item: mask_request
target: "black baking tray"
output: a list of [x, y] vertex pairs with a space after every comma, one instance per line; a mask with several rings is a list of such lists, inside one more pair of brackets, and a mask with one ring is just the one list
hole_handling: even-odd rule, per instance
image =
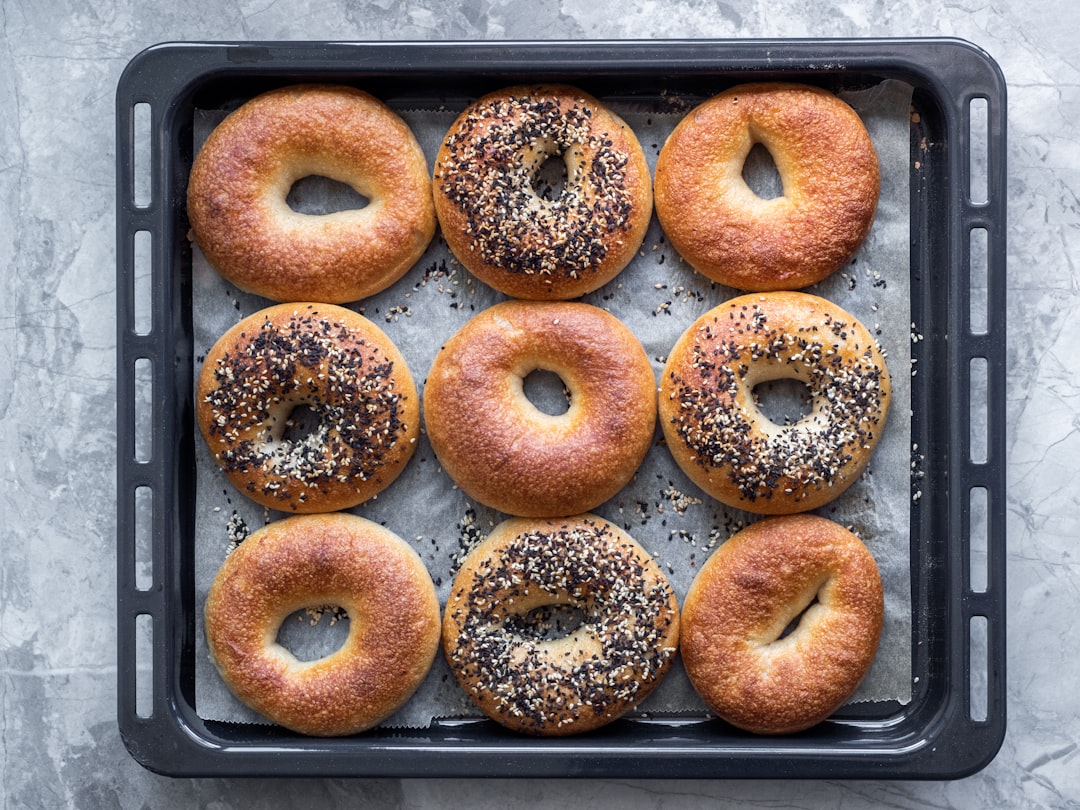
[[[988, 55], [969, 43], [948, 39], [803, 40], [427, 43], [173, 43], [152, 47], [132, 59], [119, 81], [117, 99], [118, 513], [118, 716], [121, 735], [134, 758], [150, 770], [171, 775], [240, 776], [799, 778], [959, 778], [981, 769], [996, 755], [1005, 734], [1005, 457], [1006, 87], [1001, 71]], [[305, 738], [275, 727], [204, 721], [195, 707], [196, 612], [192, 558], [195, 490], [191, 266], [184, 198], [192, 156], [193, 111], [198, 107], [229, 106], [273, 86], [315, 79], [358, 84], [395, 103], [468, 98], [516, 81], [564, 80], [602, 97], [706, 96], [746, 80], [798, 80], [842, 91], [896, 78], [913, 86], [911, 137], [911, 313], [922, 339], [911, 346], [918, 373], [912, 380], [913, 479], [910, 516], [913, 693], [911, 702], [864, 705], [798, 735], [753, 737], [714, 719], [675, 717], [628, 718], [582, 737], [550, 740], [518, 737], [487, 721], [437, 722], [420, 731], [389, 729], [338, 739]], [[145, 118], [142, 164], [135, 144], [137, 114]], [[986, 193], [972, 197], [973, 175]]]

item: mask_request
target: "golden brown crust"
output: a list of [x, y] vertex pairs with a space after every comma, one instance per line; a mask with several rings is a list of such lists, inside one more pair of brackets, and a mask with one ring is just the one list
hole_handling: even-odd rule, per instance
[[[249, 316], [228, 330], [207, 353], [196, 388], [196, 418], [211, 454], [233, 485], [253, 500], [272, 509], [301, 513], [327, 512], [350, 508], [372, 497], [393, 483], [415, 452], [420, 427], [419, 396], [404, 358], [390, 339], [375, 325], [354, 311], [329, 304], [297, 303], [275, 305]], [[308, 407], [316, 424], [307, 435], [290, 436], [288, 419], [296, 407]]]
[[[276, 723], [307, 735], [336, 736], [356, 733], [377, 725], [408, 700], [428, 672], [438, 648], [440, 623], [438, 599], [431, 578], [415, 550], [391, 532], [363, 518], [341, 513], [293, 517], [275, 522], [252, 534], [226, 559], [209, 590], [205, 607], [205, 630], [212, 658], [226, 684], [238, 699]], [[350, 617], [349, 634], [342, 648], [317, 661], [302, 662], [274, 641], [282, 620], [297, 610], [328, 605], [343, 607]]]
[[[543, 300], [575, 298], [598, 288], [616, 276], [632, 258], [644, 238], [652, 212], [651, 178], [645, 156], [631, 128], [596, 99], [572, 86], [514, 86], [487, 95], [470, 105], [454, 123], [436, 158], [433, 185], [436, 209], [442, 233], [456, 257], [479, 279], [511, 297]], [[560, 195], [544, 201], [534, 190], [536, 174], [546, 157], [561, 155], [567, 163], [567, 181]]]
[[[327, 85], [297, 85], [265, 93], [244, 104], [212, 131], [193, 162], [188, 191], [188, 211], [195, 239], [211, 263], [230, 281], [240, 288], [277, 301], [314, 301], [345, 303], [369, 296], [393, 284], [417, 261], [434, 235], [435, 219], [426, 159], [408, 126], [382, 102], [355, 88]], [[313, 174], [348, 184], [369, 201], [363, 208], [320, 215], [297, 214], [285, 201], [294, 182]]]
[[[538, 517], [576, 514], [593, 508], [617, 493], [633, 476], [649, 447], [655, 430], [656, 394], [652, 366], [635, 336], [614, 315], [584, 303], [504, 301], [475, 316], [439, 350], [423, 390], [426, 433], [443, 468], [465, 493], [481, 503], [509, 514]], [[538, 368], [556, 373], [570, 390], [570, 409], [557, 417], [540, 412], [524, 395], [523, 378]]]
[[[484, 713], [506, 727], [525, 733], [549, 736], [583, 733], [610, 722], [640, 703], [662, 680], [675, 656], [679, 635], [679, 614], [675, 595], [663, 572], [647, 552], [620, 528], [592, 514], [550, 520], [509, 519], [495, 528], [485, 541], [471, 551], [455, 577], [444, 616], [443, 641], [445, 655], [461, 686]], [[526, 617], [538, 609], [570, 605], [584, 613], [582, 623], [565, 635], [539, 637]]]
[[[786, 83], [757, 83], [735, 87], [704, 102], [680, 121], [660, 152], [655, 173], [655, 200], [658, 217], [671, 243], [695, 269], [713, 280], [742, 290], [761, 291], [803, 288], [824, 278], [848, 261], [868, 234], [876, 211], [880, 182], [877, 154], [860, 118], [845, 102], [820, 88]], [[755, 142], [768, 148], [783, 182], [784, 196], [766, 201], [751, 191], [741, 176], [745, 160]]]
[[[761, 514], [785, 514], [812, 510], [838, 497], [861, 475], [883, 433], [891, 396], [890, 376], [877, 341], [853, 316], [827, 300], [798, 291], [748, 294], [730, 300], [703, 315], [684, 332], [670, 353], [660, 380], [659, 416], [668, 449], [682, 470], [704, 491], [727, 505]], [[776, 425], [759, 411], [752, 392], [757, 383], [788, 378], [804, 382], [813, 398], [810, 414], [792, 425]]]
[[[762, 735], [792, 733], [816, 725], [837, 710], [854, 692], [876, 655], [884, 614], [882, 585], [876, 563], [864, 544], [853, 534], [834, 522], [810, 514], [763, 519], [738, 533], [721, 546], [699, 571], [687, 594], [682, 611], [681, 653], [688, 676], [711, 710], [731, 724]], [[781, 638], [786, 627], [802, 613], [795, 630]]]

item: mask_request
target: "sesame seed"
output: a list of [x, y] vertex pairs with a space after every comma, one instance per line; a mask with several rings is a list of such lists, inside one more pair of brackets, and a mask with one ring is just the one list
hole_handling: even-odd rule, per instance
[[[615, 150], [610, 138], [595, 129], [592, 113], [583, 100], [564, 105], [550, 98], [513, 97], [487, 100], [466, 111], [443, 145], [450, 157], [439, 165], [434, 176], [440, 192], [464, 214], [471, 249], [483, 263], [514, 273], [576, 278], [595, 270], [606, 257], [610, 235], [630, 230], [633, 204], [627, 185], [626, 171], [628, 156]], [[556, 199], [542, 199], [537, 206], [533, 189], [535, 165], [522, 159], [524, 152], [540, 150], [551, 157], [569, 158], [566, 184]]]
[[[499, 713], [514, 717], [522, 730], [539, 734], [548, 723], [558, 727], [587, 716], [616, 717], [635, 703], [665, 671], [676, 650], [664, 643], [673, 620], [672, 588], [638, 549], [619, 538], [606, 523], [587, 520], [580, 524], [541, 531], [526, 531], [514, 537], [469, 577], [456, 582], [447, 608], [462, 630], [447, 652], [453, 669], [466, 675], [474, 694], [483, 694], [495, 702]], [[581, 613], [581, 624], [570, 630], [575, 654], [557, 655], [546, 634], [560, 638], [567, 628], [557, 606], [568, 604]], [[514, 603], [535, 592], [548, 595], [551, 602], [525, 615], [515, 611]]]
[[[844, 360], [841, 347], [848, 351], [856, 339], [852, 324], [825, 314], [819, 324], [788, 334], [770, 326], [767, 309], [755, 303], [751, 308], [740, 302], [695, 330], [686, 377], [671, 369], [667, 382], [671, 400], [677, 403], [672, 423], [676, 435], [693, 451], [696, 463], [707, 468], [720, 468], [748, 502], [771, 498], [776, 493], [798, 500], [845, 477], [858, 449], [873, 445], [886, 412], [885, 393], [882, 384], [888, 373], [870, 346]], [[761, 418], [744, 381], [758, 362], [777, 366], [807, 386], [816, 406], [808, 417], [768, 434], [755, 431], [754, 420]], [[837, 338], [824, 340], [824, 333]]]
[[[224, 449], [215, 456], [227, 473], [257, 473], [267, 478], [261, 492], [284, 501], [306, 501], [306, 490], [322, 488], [333, 481], [370, 480], [385, 463], [387, 452], [406, 428], [401, 419], [403, 395], [395, 388], [393, 362], [352, 328], [316, 314], [296, 313], [283, 324], [266, 319], [255, 333], [245, 334], [230, 352], [218, 359], [213, 369], [214, 386], [205, 398], [211, 410], [210, 433], [222, 441]], [[289, 412], [301, 404], [311, 412], [313, 427], [305, 436], [289, 437]]]

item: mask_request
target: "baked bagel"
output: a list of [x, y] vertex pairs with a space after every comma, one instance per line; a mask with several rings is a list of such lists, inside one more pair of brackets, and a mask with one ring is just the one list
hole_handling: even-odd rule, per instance
[[[758, 291], [799, 289], [824, 279], [848, 261], [870, 232], [877, 205], [881, 177], [875, 148], [858, 114], [835, 95], [816, 87], [783, 83], [756, 83], [731, 88], [696, 107], [676, 127], [663, 146], [655, 169], [655, 205], [664, 232], [688, 264], [710, 279], [741, 290]], [[783, 196], [762, 200], [743, 180], [743, 166], [755, 143], [768, 148], [783, 184]]]
[[[701, 489], [724, 504], [762, 514], [786, 514], [812, 510], [836, 498], [859, 478], [883, 433], [891, 395], [890, 377], [878, 342], [853, 316], [825, 299], [796, 291], [741, 295], [709, 311], [687, 329], [670, 352], [660, 382], [659, 414], [668, 449], [682, 470]], [[778, 425], [761, 413], [753, 392], [758, 383], [791, 378], [806, 385], [811, 399], [810, 413], [792, 424]]]
[[[303, 734], [323, 736], [349, 735], [374, 727], [404, 704], [424, 679], [438, 649], [440, 626], [439, 606], [434, 585], [421, 559], [405, 541], [373, 522], [347, 513], [291, 517], [269, 524], [248, 537], [225, 560], [209, 590], [203, 615], [210, 655], [224, 682], [237, 698], [275, 723]], [[349, 635], [341, 648], [320, 660], [302, 662], [274, 640], [284, 619], [297, 610], [329, 605], [343, 608], [349, 617]]]
[[[620, 528], [591, 514], [568, 518], [541, 520], [511, 519], [501, 524], [467, 556], [455, 578], [444, 615], [443, 640], [445, 655], [460, 684], [484, 713], [508, 728], [528, 734], [551, 736], [580, 733], [604, 726], [641, 702], [661, 681], [675, 656], [679, 633], [678, 607], [671, 586], [653, 558]], [[529, 620], [545, 609], [567, 607], [580, 610], [580, 624], [563, 634], [558, 629], [548, 638]]]
[[[463, 112], [451, 128], [436, 158], [433, 182], [435, 205], [441, 230], [452, 252], [470, 272], [492, 287], [517, 299], [571, 299], [595, 290], [615, 277], [627, 264], [642, 243], [652, 212], [651, 178], [644, 154], [631, 128], [596, 99], [571, 86], [514, 86], [482, 97]], [[540, 169], [548, 158], [566, 162], [566, 180], [560, 192], [551, 196], [538, 192]]]
[[[810, 514], [765, 518], [734, 535], [716, 550], [697, 574], [683, 603], [681, 653], [689, 679], [711, 709], [722, 719], [742, 729], [761, 734], [788, 734], [814, 726], [835, 712], [851, 696], [875, 659], [883, 621], [883, 592], [878, 568], [867, 547], [853, 534], [834, 522]], [[797, 627], [786, 632], [797, 618]]]
[[[276, 301], [351, 302], [374, 294], [396, 282], [418, 260], [433, 236], [436, 224], [426, 159], [406, 123], [381, 101], [358, 89], [331, 85], [296, 85], [264, 93], [242, 105], [212, 131], [194, 159], [186, 198], [193, 236], [211, 264], [236, 287]], [[293, 184], [307, 176], [320, 176], [344, 183], [368, 201], [364, 207], [317, 215], [298, 213], [286, 201]]]
[[[326, 512], [350, 508], [378, 494], [395, 480], [415, 452], [420, 427], [419, 400], [407, 363], [391, 340], [374, 324], [352, 310], [328, 304], [278, 304], [247, 317], [228, 330], [207, 353], [196, 387], [196, 418], [212, 457], [236, 488], [260, 504], [276, 510], [303, 513]], [[310, 419], [294, 419], [294, 414], [306, 408]], [[294, 421], [311, 422], [309, 430], [293, 426]]]
[[[425, 429], [437, 458], [450, 477], [467, 495], [485, 505], [512, 515], [542, 517], [583, 513], [610, 498], [629, 482], [644, 458], [654, 436], [656, 391], [652, 367], [641, 345], [625, 325], [604, 310], [581, 302], [505, 301], [478, 314], [445, 344], [434, 360], [423, 391]], [[539, 368], [559, 375], [569, 393], [569, 410], [554, 416], [538, 409], [524, 393], [524, 378]]]

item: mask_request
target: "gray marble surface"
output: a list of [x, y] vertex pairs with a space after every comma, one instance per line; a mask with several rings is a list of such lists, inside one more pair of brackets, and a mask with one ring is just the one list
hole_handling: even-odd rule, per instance
[[[298, 2], [0, 2], [0, 477], [0, 805], [6, 808], [262, 807], [503, 807], [516, 805], [610, 807], [1080, 807], [1080, 641], [1074, 620], [1080, 601], [1080, 573], [1074, 551], [1080, 532], [1073, 464], [1080, 451], [1080, 362], [1075, 348], [1080, 340], [1080, 202], [1080, 66], [1075, 42], [1080, 6], [1070, 0], [1003, 0], [990, 4], [902, 0], [879, 2], [584, 0], [397, 0]], [[114, 89], [131, 56], [154, 42], [189, 39], [503, 39], [686, 37], [914, 36], [931, 34], [963, 37], [986, 48], [1001, 65], [1009, 83], [1008, 520], [1008, 734], [999, 755], [979, 774], [954, 782], [849, 782], [309, 780], [258, 781], [170, 779], [151, 774], [132, 761], [116, 726], [115, 575]]]

